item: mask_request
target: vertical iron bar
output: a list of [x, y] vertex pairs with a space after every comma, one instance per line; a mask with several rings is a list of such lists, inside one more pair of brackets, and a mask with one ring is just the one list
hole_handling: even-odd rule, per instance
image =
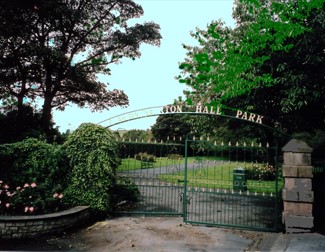
[[186, 222], [187, 220], [187, 170], [188, 148], [188, 136], [186, 136], [185, 143], [185, 152], [184, 159], [185, 157], [184, 168], [184, 185], [183, 202], [183, 221]]
[[276, 146], [275, 151], [275, 166], [276, 172], [275, 177], [276, 175], [275, 184], [276, 182], [275, 187], [275, 230], [277, 230], [278, 226], [277, 228], [278, 220], [278, 165], [277, 154], [278, 146]]

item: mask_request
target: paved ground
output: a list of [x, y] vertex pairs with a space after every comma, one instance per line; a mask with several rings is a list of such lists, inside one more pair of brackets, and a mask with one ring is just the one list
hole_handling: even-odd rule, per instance
[[0, 241], [0, 250], [11, 251], [94, 251], [150, 252], [177, 252], [200, 251], [204, 252], [223, 251], [325, 251], [325, 240], [323, 235], [318, 233], [289, 235], [289, 234], [248, 231], [233, 229], [228, 229], [213, 227], [187, 225], [183, 223], [181, 217], [121, 217], [95, 223], [81, 229], [73, 230], [54, 236], [45, 237], [33, 240], [8, 242]]

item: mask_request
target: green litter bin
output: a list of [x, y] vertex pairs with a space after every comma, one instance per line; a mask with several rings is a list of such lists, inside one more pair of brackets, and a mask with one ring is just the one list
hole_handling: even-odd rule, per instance
[[244, 168], [240, 167], [235, 167], [233, 171], [233, 190], [236, 191], [247, 191], [247, 182], [246, 171]]

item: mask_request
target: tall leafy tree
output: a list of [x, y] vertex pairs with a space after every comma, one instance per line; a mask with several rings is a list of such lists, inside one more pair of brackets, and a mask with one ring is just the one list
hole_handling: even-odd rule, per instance
[[68, 103], [74, 103], [82, 107], [87, 106], [94, 110], [101, 110], [116, 106], [123, 106], [128, 104], [128, 99], [122, 90], [107, 90], [107, 84], [98, 80], [98, 74], [110, 74], [109, 64], [120, 62], [121, 58], [126, 57], [134, 59], [140, 56], [140, 44], [145, 43], [155, 45], [159, 45], [161, 38], [158, 25], [152, 22], [141, 24], [129, 25], [128, 20], [140, 17], [143, 13], [142, 7], [131, 0], [114, 0], [110, 1], [102, 0], [28, 0], [24, 1], [16, 0], [9, 1], [0, 0], [0, 95], [2, 100], [10, 98], [14, 100], [13, 106], [19, 110], [26, 99], [30, 102], [42, 101], [42, 127], [47, 133], [51, 123], [51, 113], [53, 108], [63, 110]]
[[145, 141], [145, 142], [151, 139], [151, 134], [149, 130], [148, 130], [132, 129], [134, 130], [129, 130], [124, 133], [120, 138], [125, 140], [128, 141]]
[[198, 49], [189, 48], [186, 61], [180, 64], [182, 71], [178, 79], [192, 88], [187, 97], [190, 101], [202, 93], [208, 97], [204, 99], [208, 103], [221, 103], [228, 106], [237, 106], [276, 118], [280, 124], [290, 132], [318, 129], [325, 129], [324, 102], [325, 93], [324, 86], [324, 75], [325, 71], [324, 51], [325, 45], [324, 0], [306, 1], [302, 0], [282, 1], [265, 1], [239, 0], [234, 10], [234, 16], [237, 21], [237, 27], [230, 30], [219, 22], [212, 22], [206, 31], [199, 31], [197, 37], [202, 46]]
[[186, 137], [191, 131], [191, 127], [187, 120], [185, 119], [185, 115], [179, 114], [174, 114], [166, 115], [168, 114], [164, 115], [161, 115], [157, 117], [156, 122], [151, 128], [152, 133], [155, 139], [165, 141], [169, 140], [172, 141], [179, 142], [183, 142]]

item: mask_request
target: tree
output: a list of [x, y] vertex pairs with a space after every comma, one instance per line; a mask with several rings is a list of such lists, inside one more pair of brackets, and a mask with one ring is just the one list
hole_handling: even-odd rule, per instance
[[68, 103], [74, 103], [82, 107], [87, 106], [94, 110], [101, 110], [116, 106], [124, 106], [128, 104], [127, 96], [121, 90], [107, 90], [107, 85], [98, 79], [98, 74], [110, 74], [109, 64], [118, 63], [122, 57], [134, 58], [140, 57], [140, 45], [144, 43], [159, 45], [161, 37], [159, 33], [159, 26], [152, 22], [130, 26], [127, 21], [143, 15], [143, 8], [131, 0], [115, 0], [111, 1], [97, 0], [31, 0], [22, 2], [18, 0], [7, 1], [0, 0], [0, 89], [1, 99], [13, 97], [15, 102], [14, 107], [20, 110], [25, 100], [36, 103], [40, 98], [42, 102], [42, 128], [48, 133], [53, 108], [63, 110]]
[[169, 140], [177, 142], [184, 142], [184, 139], [185, 141], [187, 135], [191, 132], [191, 129], [189, 124], [185, 119], [185, 115], [177, 114], [172, 114], [170, 115], [161, 115], [157, 117], [156, 122], [151, 128], [152, 133], [155, 139], [159, 141], [165, 141]]
[[[0, 143], [10, 143], [20, 141], [27, 137], [41, 138], [39, 137], [42, 136], [42, 131], [40, 127], [40, 113], [35, 113], [31, 107], [25, 105], [21, 108], [22, 114], [21, 120], [25, 121], [23, 125], [18, 125], [22, 122], [18, 122], [17, 110], [10, 111], [7, 113], [0, 115], [0, 126], [1, 130], [0, 135]], [[43, 137], [44, 139], [44, 134]]]
[[[12, 143], [23, 140], [26, 138], [35, 138], [44, 140], [46, 138], [45, 133], [41, 127], [41, 113], [28, 105], [24, 103], [20, 110], [21, 114], [22, 115], [18, 115], [18, 110], [5, 111], [3, 114], [0, 114], [0, 143]], [[62, 143], [64, 140], [64, 134], [60, 134], [58, 127], [54, 128], [54, 124], [55, 123], [51, 122], [50, 127], [48, 131], [48, 136], [52, 139], [57, 143]]]
[[143, 141], [147, 142], [151, 137], [151, 132], [148, 130], [143, 130], [135, 129], [133, 130], [129, 130], [124, 133], [124, 134], [120, 137], [126, 141], [130, 141], [128, 140], [135, 141]]
[[325, 64], [324, 57], [324, 46], [325, 42], [324, 29], [324, 0], [306, 1], [301, 0], [289, 1], [260, 1], [242, 0], [237, 2], [237, 7], [234, 12], [234, 16], [237, 21], [237, 27], [233, 29], [226, 28], [221, 22], [212, 22], [206, 31], [198, 31], [195, 35], [200, 43], [200, 48], [189, 48], [185, 62], [180, 64], [181, 73], [178, 77], [179, 81], [188, 84], [193, 90], [186, 95], [189, 101], [201, 94], [206, 95], [204, 102], [211, 104], [219, 103], [229, 107], [235, 106], [258, 113], [265, 114], [277, 120], [277, 122], [290, 133], [297, 131], [324, 129], [325, 110], [324, 101], [325, 94], [324, 83]]

